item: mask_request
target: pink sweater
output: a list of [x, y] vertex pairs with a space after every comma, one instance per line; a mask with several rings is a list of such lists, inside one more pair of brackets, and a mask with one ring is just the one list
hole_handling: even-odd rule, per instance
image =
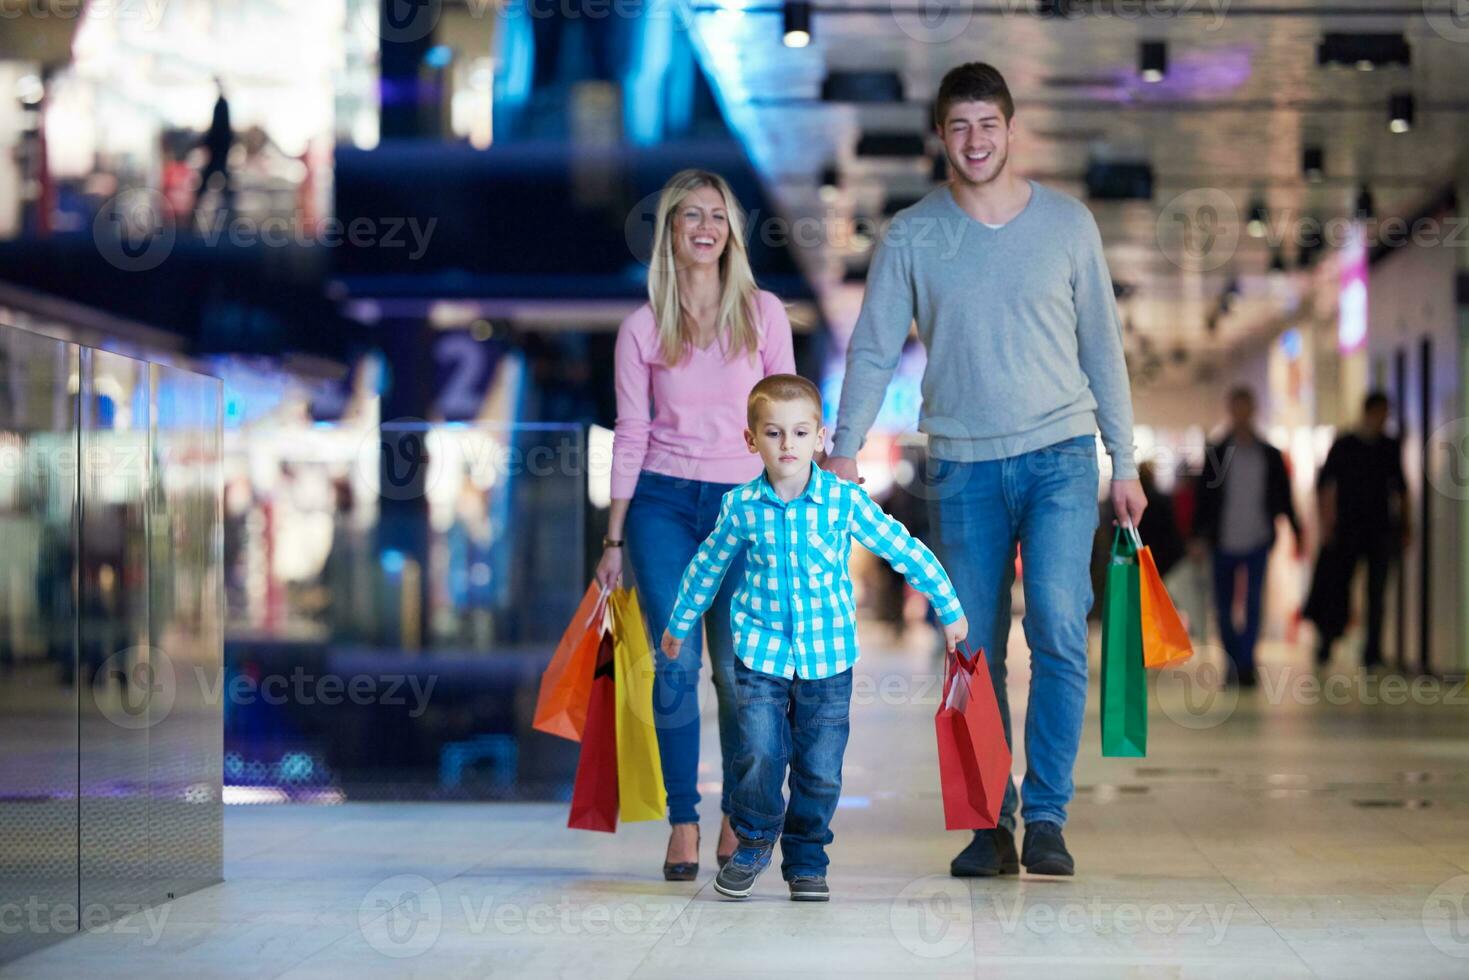
[[743, 483], [760, 474], [761, 459], [747, 450], [742, 433], [746, 426], [746, 404], [749, 391], [757, 381], [770, 374], [794, 373], [792, 332], [786, 312], [776, 295], [760, 290], [757, 298], [759, 350], [753, 361], [743, 351], [726, 360], [717, 343], [706, 349], [694, 348], [684, 361], [671, 369], [662, 363], [651, 306], [646, 304], [627, 317], [620, 326], [615, 346], [615, 378], [618, 414], [614, 438], [611, 495], [613, 499], [632, 499], [639, 473], [645, 469], [665, 475], [718, 483]]

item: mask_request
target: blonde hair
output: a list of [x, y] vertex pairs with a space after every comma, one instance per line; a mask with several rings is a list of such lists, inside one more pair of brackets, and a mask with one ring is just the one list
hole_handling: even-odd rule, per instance
[[690, 192], [710, 186], [721, 195], [728, 222], [728, 237], [719, 263], [721, 295], [716, 325], [716, 343], [723, 342], [726, 357], [741, 349], [752, 359], [758, 354], [759, 342], [756, 307], [757, 291], [744, 238], [744, 215], [727, 182], [716, 173], [688, 168], [671, 177], [660, 194], [648, 281], [649, 300], [654, 316], [659, 347], [664, 364], [674, 366], [688, 355], [694, 343], [694, 326], [686, 314], [679, 291], [674, 244], [673, 223], [678, 209]]
[[817, 423], [822, 425], [823, 407], [820, 391], [816, 384], [802, 376], [791, 374], [768, 375], [753, 386], [747, 399], [747, 424], [752, 431], [757, 427], [762, 410], [772, 402], [808, 401], [814, 408]]

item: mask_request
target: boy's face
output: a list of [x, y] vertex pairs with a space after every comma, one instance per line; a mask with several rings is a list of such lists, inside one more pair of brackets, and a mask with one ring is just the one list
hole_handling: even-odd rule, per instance
[[761, 409], [757, 426], [754, 430], [746, 429], [745, 434], [749, 450], [760, 455], [771, 479], [790, 477], [808, 472], [815, 452], [825, 444], [826, 432], [815, 406], [804, 398], [785, 401], [768, 400]]

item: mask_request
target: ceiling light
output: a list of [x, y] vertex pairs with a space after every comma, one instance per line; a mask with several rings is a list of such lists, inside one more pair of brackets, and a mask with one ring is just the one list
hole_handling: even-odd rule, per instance
[[840, 190], [839, 184], [840, 182], [838, 170], [833, 166], [828, 166], [823, 171], [821, 176], [819, 193], [821, 198], [824, 202], [831, 203], [838, 197]]
[[1375, 206], [1373, 197], [1368, 186], [1364, 183], [1360, 189], [1356, 201], [1354, 213], [1358, 219], [1371, 219], [1375, 214]]
[[783, 39], [785, 46], [793, 48], [803, 48], [809, 45], [811, 38], [811, 21], [812, 7], [809, 0], [785, 0], [783, 15]]
[[925, 157], [927, 149], [923, 137], [915, 133], [885, 131], [863, 132], [859, 138], [855, 152], [858, 157]]
[[1310, 182], [1319, 182], [1324, 179], [1324, 149], [1318, 145], [1309, 145], [1303, 148], [1302, 163], [1303, 176]]
[[1139, 56], [1139, 73], [1142, 80], [1147, 83], [1157, 83], [1162, 81], [1167, 71], [1167, 48], [1165, 42], [1159, 41], [1144, 41], [1140, 43]]
[[1266, 235], [1268, 220], [1268, 212], [1266, 204], [1262, 198], [1257, 197], [1251, 205], [1249, 218], [1246, 226], [1246, 230], [1249, 236], [1255, 238], [1262, 238]]
[[821, 95], [822, 101], [860, 103], [904, 103], [904, 90], [901, 76], [896, 71], [861, 71], [835, 70], [829, 72], [823, 81]]
[[1106, 162], [1094, 160], [1088, 163], [1085, 175], [1085, 181], [1088, 197], [1094, 200], [1147, 200], [1153, 197], [1153, 170], [1148, 162]]
[[1381, 33], [1326, 33], [1317, 47], [1317, 65], [1325, 67], [1351, 67], [1361, 71], [1370, 71], [1378, 68], [1405, 67], [1411, 64], [1411, 51], [1405, 35]]
[[1392, 133], [1398, 134], [1410, 131], [1414, 123], [1415, 105], [1414, 96], [1410, 93], [1395, 93], [1389, 97], [1389, 128]]

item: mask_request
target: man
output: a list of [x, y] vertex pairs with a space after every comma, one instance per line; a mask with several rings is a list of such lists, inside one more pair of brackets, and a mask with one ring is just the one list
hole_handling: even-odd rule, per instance
[[1344, 632], [1349, 613], [1351, 580], [1363, 558], [1367, 565], [1367, 618], [1363, 665], [1370, 668], [1382, 664], [1381, 646], [1385, 588], [1390, 566], [1395, 554], [1410, 541], [1410, 517], [1399, 442], [1385, 434], [1390, 402], [1382, 392], [1371, 392], [1364, 401], [1360, 430], [1341, 436], [1331, 448], [1318, 477], [1318, 504], [1322, 545], [1313, 586], [1304, 615], [1316, 623], [1320, 636], [1318, 662], [1328, 663], [1333, 642]]
[[[896, 216], [874, 255], [861, 314], [850, 342], [829, 469], [848, 480], [858, 480], [855, 457], [876, 414], [914, 318], [928, 355], [919, 428], [929, 436], [930, 464], [924, 481], [935, 549], [953, 579], [976, 645], [985, 648], [1007, 738], [1011, 738], [1005, 662], [1017, 541], [1024, 566], [1026, 611], [1023, 623], [1032, 661], [1023, 792], [1008, 785], [996, 830], [980, 830], [950, 867], [958, 877], [1017, 873], [1021, 861], [1031, 873], [1071, 875], [1075, 865], [1062, 837], [1087, 693], [1087, 613], [1092, 599], [1089, 564], [1099, 479], [1095, 434], [1098, 427], [1113, 462], [1112, 503], [1119, 522], [1135, 525], [1146, 505], [1133, 457], [1131, 401], [1113, 289], [1095, 222], [1083, 203], [1022, 178], [1007, 163], [1016, 130], [1013, 101], [1001, 73], [987, 64], [970, 63], [949, 71], [938, 90], [934, 122], [948, 158], [951, 180]], [[1013, 837], [1019, 800], [1026, 827], [1023, 855], [1017, 856]]]
[[[1221, 638], [1229, 663], [1229, 680], [1243, 688], [1256, 686], [1255, 648], [1259, 633], [1267, 560], [1276, 538], [1276, 520], [1284, 515], [1293, 530], [1298, 555], [1304, 554], [1300, 529], [1294, 509], [1288, 475], [1282, 454], [1254, 429], [1255, 397], [1248, 387], [1236, 387], [1228, 395], [1230, 426], [1224, 440], [1208, 447], [1199, 484], [1192, 532], [1194, 554], [1200, 557], [1207, 548], [1213, 548], [1213, 588]], [[1243, 568], [1245, 577], [1245, 621], [1242, 628], [1235, 625], [1234, 612], [1238, 575]]]

